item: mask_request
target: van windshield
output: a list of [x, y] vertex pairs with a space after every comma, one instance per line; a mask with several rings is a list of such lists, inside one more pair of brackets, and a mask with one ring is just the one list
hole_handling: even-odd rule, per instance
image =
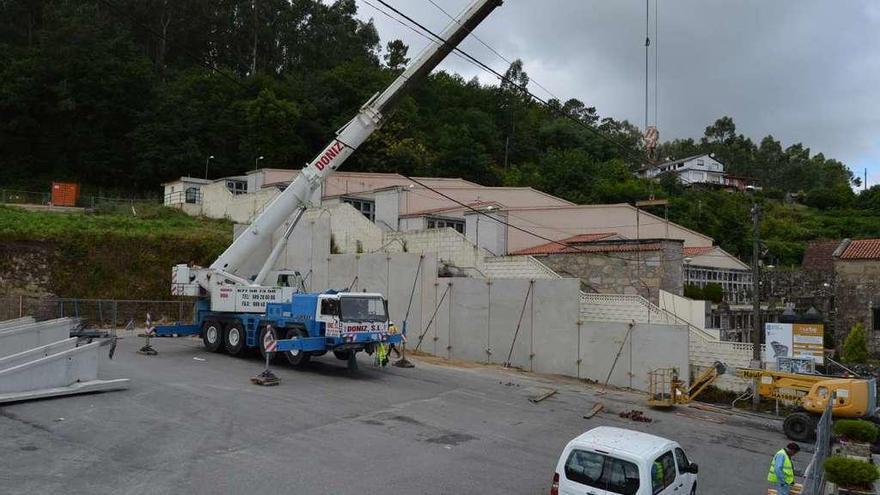
[[365, 297], [351, 296], [340, 298], [340, 318], [344, 321], [387, 321], [387, 313], [384, 299], [377, 297]]
[[639, 487], [639, 475], [638, 468], [634, 463], [603, 454], [575, 449], [570, 454], [565, 465], [565, 475], [568, 480], [582, 485], [597, 488], [617, 494], [626, 495], [635, 495]]

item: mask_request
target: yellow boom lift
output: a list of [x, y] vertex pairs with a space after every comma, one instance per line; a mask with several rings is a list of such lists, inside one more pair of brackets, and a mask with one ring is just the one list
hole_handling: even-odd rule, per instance
[[[814, 439], [818, 420], [831, 399], [833, 418], [867, 419], [878, 422], [876, 380], [872, 378], [851, 378], [793, 373], [751, 368], [735, 368], [735, 375], [747, 379], [758, 379], [758, 396], [768, 399], [776, 399], [795, 404], [796, 410], [784, 418], [783, 429], [787, 437], [796, 441], [806, 442]], [[698, 375], [689, 388], [679, 377], [677, 368], [660, 368], [649, 373], [649, 395], [648, 404], [653, 407], [669, 407], [690, 402], [727, 371], [723, 363], [717, 362]]]

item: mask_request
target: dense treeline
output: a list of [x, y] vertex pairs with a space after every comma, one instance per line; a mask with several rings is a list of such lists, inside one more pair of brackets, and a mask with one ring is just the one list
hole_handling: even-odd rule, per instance
[[[0, 0], [0, 184], [43, 191], [50, 180], [76, 180], [87, 189], [159, 192], [158, 184], [181, 175], [202, 176], [209, 155], [211, 178], [242, 173], [257, 166], [296, 168], [307, 162], [371, 95], [385, 87], [412, 56], [399, 40], [382, 45], [373, 23], [357, 20], [355, 0], [326, 3], [313, 0]], [[346, 170], [395, 171], [407, 174], [459, 176], [488, 185], [529, 185], [577, 202], [630, 202], [653, 195], [672, 195], [671, 218], [715, 237], [724, 247], [748, 257], [748, 199], [704, 191], [686, 191], [668, 180], [659, 184], [636, 179], [631, 172], [644, 163], [639, 129], [625, 121], [600, 116], [595, 109], [578, 100], [552, 101], [547, 107], [533, 103], [516, 85], [528, 86], [527, 69], [517, 60], [506, 71], [510, 81], [491, 86], [439, 71], [402, 101], [396, 114], [344, 165]], [[855, 197], [850, 188], [853, 176], [843, 164], [796, 144], [785, 148], [769, 135], [757, 144], [737, 132], [733, 121], [725, 116], [708, 127], [703, 138], [662, 143], [658, 154], [665, 158], [713, 151], [732, 173], [759, 178], [768, 197], [783, 200], [788, 192], [821, 209], [880, 208], [880, 188]], [[782, 240], [779, 250], [787, 261], [798, 253]], [[797, 242], [810, 238], [811, 233], [798, 233]]]

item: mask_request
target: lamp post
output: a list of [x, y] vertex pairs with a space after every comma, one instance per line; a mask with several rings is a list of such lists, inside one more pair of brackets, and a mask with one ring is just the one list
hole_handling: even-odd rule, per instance
[[260, 161], [264, 159], [264, 156], [259, 156], [259, 157], [255, 159], [255, 166], [254, 170], [256, 170], [258, 169], [258, 165]]
[[214, 159], [215, 157], [212, 155], [211, 155], [206, 158], [205, 173], [205, 179], [208, 179], [208, 169], [210, 160]]

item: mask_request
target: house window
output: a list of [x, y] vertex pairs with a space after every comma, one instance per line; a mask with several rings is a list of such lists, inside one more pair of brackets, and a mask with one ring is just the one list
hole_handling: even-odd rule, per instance
[[348, 198], [342, 198], [342, 202], [349, 204], [361, 213], [368, 219], [374, 222], [375, 220], [375, 203], [371, 200]]
[[238, 180], [227, 180], [226, 183], [227, 188], [232, 194], [236, 195], [243, 194], [247, 192], [247, 182]]
[[427, 218], [427, 229], [451, 228], [464, 235], [465, 221], [458, 220], [439, 218]]
[[191, 204], [195, 204], [200, 202], [200, 192], [199, 188], [195, 187], [188, 187], [185, 192], [185, 202]]
[[872, 310], [872, 329], [875, 331], [880, 331], [880, 307], [873, 307]]
[[700, 167], [704, 167], [704, 161], [702, 160], [697, 160], [697, 166]]

